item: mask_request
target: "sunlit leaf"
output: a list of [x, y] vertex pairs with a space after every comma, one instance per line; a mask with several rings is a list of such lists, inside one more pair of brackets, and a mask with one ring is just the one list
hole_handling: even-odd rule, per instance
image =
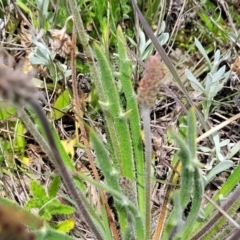
[[[71, 100], [69, 94], [67, 90], [61, 93], [61, 94], [57, 99], [54, 104], [54, 108], [56, 108], [57, 109], [53, 109], [53, 116], [54, 120], [56, 120], [64, 116], [64, 113], [68, 111], [70, 109], [71, 105]], [[60, 111], [56, 110], [58, 109], [62, 111]]]
[[25, 138], [23, 135], [24, 135], [25, 128], [22, 122], [18, 121], [17, 121], [15, 129], [15, 149], [17, 146], [18, 151], [22, 153], [24, 152], [25, 147], [26, 143]]
[[59, 223], [56, 229], [59, 231], [63, 232], [67, 232], [66, 233], [71, 231], [74, 227], [75, 222], [74, 219], [68, 219]]
[[11, 116], [16, 112], [15, 108], [8, 103], [9, 102], [1, 101], [0, 104], [0, 120], [5, 120]]
[[73, 157], [75, 153], [74, 148], [76, 145], [76, 140], [74, 139], [70, 139], [68, 140], [61, 140], [61, 142], [67, 154], [68, 154], [72, 157], [71, 158]]

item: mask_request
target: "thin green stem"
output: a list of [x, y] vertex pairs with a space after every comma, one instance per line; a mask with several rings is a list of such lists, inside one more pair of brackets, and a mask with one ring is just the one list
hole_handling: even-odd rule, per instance
[[145, 219], [146, 237], [145, 239], [149, 240], [151, 235], [151, 192], [152, 194], [151, 188], [152, 190], [151, 183], [151, 178], [152, 148], [151, 140], [150, 121], [150, 107], [142, 106], [141, 110], [143, 122], [144, 137], [145, 149], [145, 188], [146, 192], [145, 199], [145, 203], [146, 215]]

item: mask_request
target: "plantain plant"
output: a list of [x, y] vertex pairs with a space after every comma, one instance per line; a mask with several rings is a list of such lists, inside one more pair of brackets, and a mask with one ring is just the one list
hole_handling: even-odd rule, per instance
[[[196, 130], [196, 122], [193, 108], [189, 113], [188, 135], [186, 140], [180, 137], [179, 134], [172, 132], [172, 136], [176, 141], [180, 148], [179, 157], [182, 166], [180, 174], [181, 176], [181, 187], [174, 195], [174, 199], [175, 207], [172, 214], [167, 218], [162, 231], [162, 237], [167, 239], [171, 238], [180, 239], [190, 239], [194, 232], [192, 226], [192, 222], [203, 229], [203, 225], [199, 217], [202, 210], [201, 205], [204, 194], [204, 178], [201, 166], [197, 159]], [[109, 90], [113, 83], [109, 86], [106, 82], [110, 81], [109, 78], [113, 79], [113, 74], [111, 74], [111, 67], [109, 63], [108, 53], [100, 49], [100, 46], [94, 45], [94, 51], [99, 62], [100, 75], [93, 75], [93, 79], [98, 87], [105, 85], [105, 89], [100, 91], [101, 94], [105, 92], [108, 96], [100, 98], [101, 104], [105, 117], [108, 118], [110, 113], [112, 117], [112, 121], [116, 121], [115, 136], [119, 137], [119, 145], [114, 147], [114, 137], [111, 137], [111, 124], [106, 123], [106, 131], [109, 137], [110, 149], [117, 149], [109, 152], [114, 154], [111, 161], [120, 169], [117, 175], [127, 177], [133, 180], [129, 175], [127, 176], [124, 170], [124, 158], [120, 157], [120, 164], [116, 156], [119, 152], [118, 147], [123, 151], [128, 149], [122, 149], [123, 145], [121, 142], [121, 131], [119, 132], [118, 125], [123, 115], [125, 119], [129, 116], [137, 119], [133, 124], [139, 126], [139, 120], [134, 117], [134, 111], [129, 114], [129, 108], [123, 110], [119, 103], [118, 99], [111, 96], [111, 93], [115, 94], [116, 90]], [[160, 55], [172, 73], [176, 81], [184, 93], [190, 105], [194, 106], [190, 98], [188, 93], [183, 85], [169, 59], [164, 52], [162, 48], [141, 14], [134, 1], [132, 1], [135, 10], [147, 34], [152, 41]], [[151, 224], [148, 219], [150, 215], [149, 210], [148, 202], [150, 198], [151, 190], [145, 188], [144, 191], [140, 186], [133, 190], [133, 194], [137, 194], [138, 204], [138, 210], [144, 224], [144, 235], [139, 239], [150, 239]], [[143, 181], [145, 187], [150, 185], [145, 185], [149, 178], [149, 165], [151, 165], [151, 152], [146, 154], [145, 165], [144, 169], [148, 171], [142, 176], [143, 163], [142, 158], [135, 157], [135, 166], [138, 166], [138, 162], [141, 158], [139, 168], [136, 167], [136, 179]], [[89, 58], [93, 56], [87, 38], [84, 39], [85, 33], [79, 16], [72, 6], [72, 11], [78, 27], [79, 36], [81, 35], [82, 43]], [[209, 128], [198, 109], [195, 112], [203, 128], [207, 131]], [[186, 221], [181, 218], [182, 213], [189, 202], [192, 205]], [[145, 131], [145, 154], [148, 149], [148, 143], [151, 146], [149, 135], [149, 131]], [[149, 111], [144, 115], [145, 109], [142, 115], [144, 128], [149, 128], [147, 123], [149, 116]], [[132, 162], [132, 153], [128, 151], [129, 167], [134, 166]], [[123, 73], [126, 77], [129, 72], [129, 68], [125, 67], [122, 73], [120, 68], [120, 77]], [[92, 72], [97, 74], [97, 65], [91, 64], [92, 69], [96, 67]], [[112, 104], [116, 105], [116, 112], [112, 112]], [[154, 239], [161, 239], [161, 235], [154, 235]], [[130, 92], [130, 100], [134, 102], [133, 94]], [[130, 143], [135, 141], [135, 137], [131, 135]], [[232, 189], [229, 183], [227, 186], [229, 193]], [[125, 44], [121, 45], [123, 40], [117, 43], [124, 48]], [[123, 89], [127, 87], [121, 81]], [[123, 57], [126, 66], [128, 61]], [[112, 99], [111, 103], [105, 99]], [[118, 51], [118, 56], [121, 60], [120, 53]], [[129, 100], [125, 105], [129, 106]], [[123, 90], [126, 98], [126, 93], [124, 89]], [[124, 129], [127, 128], [124, 122]], [[129, 132], [125, 135], [129, 137]], [[122, 236], [126, 236], [123, 231]], [[116, 33], [121, 36], [119, 31]], [[130, 74], [127, 78], [131, 79]], [[100, 82], [98, 77], [101, 76]], [[141, 139], [138, 134], [137, 138]], [[236, 182], [232, 185], [236, 186]], [[130, 186], [134, 187], [134, 183]], [[217, 197], [214, 197], [215, 202]]]

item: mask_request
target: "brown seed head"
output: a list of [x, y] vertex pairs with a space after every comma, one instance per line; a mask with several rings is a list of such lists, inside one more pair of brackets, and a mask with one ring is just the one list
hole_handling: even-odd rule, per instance
[[160, 79], [161, 81], [164, 77], [166, 73], [166, 69], [164, 65], [160, 62], [160, 56], [158, 55], [153, 55], [155, 56], [150, 56], [146, 62], [145, 69], [143, 73], [143, 77], [139, 83], [138, 92], [138, 100], [141, 105], [148, 106], [152, 106], [155, 102], [157, 94], [159, 90], [160, 84]]
[[14, 69], [14, 71], [11, 67], [4, 65], [3, 61], [0, 57], [0, 96], [16, 103], [29, 101], [31, 99], [35, 99], [39, 97], [38, 94], [39, 94], [34, 86], [31, 81], [32, 76], [29, 74], [25, 74], [19, 69]]
[[8, 240], [12, 239], [17, 240], [35, 240], [36, 238], [35, 234], [28, 231], [26, 227], [25, 228], [24, 223], [30, 220], [24, 213], [18, 211], [13, 207], [9, 207], [1, 205], [0, 206], [0, 239], [3, 240]]

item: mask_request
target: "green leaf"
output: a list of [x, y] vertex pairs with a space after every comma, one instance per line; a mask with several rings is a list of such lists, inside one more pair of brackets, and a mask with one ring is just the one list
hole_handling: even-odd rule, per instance
[[234, 146], [230, 149], [229, 150], [228, 155], [227, 153], [226, 159], [230, 159], [231, 158], [239, 151], [240, 147], [240, 141], [238, 141], [238, 142], [234, 144]]
[[[103, 103], [106, 105], [106, 109], [102, 108], [106, 116], [110, 114], [113, 120], [114, 127], [113, 131], [107, 123], [106, 125], [108, 129], [109, 136], [114, 130], [118, 138], [113, 140], [112, 136], [111, 138], [112, 144], [114, 148], [115, 152], [114, 154], [117, 159], [118, 168], [119, 168], [122, 175], [125, 176], [131, 180], [134, 180], [135, 176], [134, 175], [134, 166], [132, 146], [130, 133], [128, 124], [126, 120], [122, 116], [124, 111], [120, 99], [114, 79], [112, 68], [110, 61], [106, 56], [106, 54], [99, 45], [95, 44], [94, 47], [94, 51], [100, 68], [102, 83], [103, 88], [106, 95], [106, 99]], [[112, 142], [116, 140], [118, 142]]]
[[[64, 116], [64, 113], [68, 111], [71, 106], [71, 101], [68, 90], [64, 90], [66, 91], [62, 92], [55, 102], [53, 107], [57, 109], [53, 109], [53, 119], [56, 120], [57, 120]], [[58, 111], [58, 109], [60, 110], [62, 111]]]
[[16, 111], [14, 107], [13, 107], [7, 102], [1, 100], [0, 105], [0, 120], [5, 120], [11, 116], [16, 113]]
[[25, 148], [26, 144], [25, 138], [24, 135], [25, 128], [23, 123], [19, 120], [16, 122], [15, 131], [15, 135], [14, 139], [15, 145], [16, 150], [17, 150], [22, 153], [24, 153]]
[[117, 41], [118, 51], [119, 59], [118, 57], [120, 77], [119, 76], [124, 94], [127, 102], [127, 107], [126, 111], [131, 111], [129, 116], [129, 120], [131, 132], [132, 143], [134, 155], [136, 169], [137, 179], [137, 183], [138, 200], [139, 208], [141, 212], [141, 215], [144, 219], [145, 215], [145, 190], [143, 186], [145, 181], [144, 168], [144, 154], [142, 138], [141, 133], [141, 124], [140, 115], [136, 98], [134, 96], [134, 92], [131, 80], [132, 71], [132, 64], [128, 56], [128, 53], [126, 47], [127, 46], [126, 41], [124, 37], [122, 29], [118, 26], [117, 33], [118, 38]]
[[23, 3], [25, 2], [21, 0], [17, 0], [16, 2], [19, 7], [27, 14], [31, 14], [32, 11], [28, 8], [26, 4]]
[[183, 167], [184, 168], [188, 169], [192, 171], [194, 170], [191, 160], [191, 153], [187, 144], [186, 143], [185, 139], [178, 133], [173, 132], [170, 128], [169, 132], [171, 136], [176, 142], [176, 143], [180, 149], [178, 154], [181, 159]]
[[47, 221], [50, 221], [52, 218], [52, 214], [45, 208], [39, 211], [39, 215]]
[[214, 55], [213, 68], [215, 72], [217, 69], [218, 64], [219, 66], [221, 54], [219, 48], [215, 53]]
[[[112, 163], [112, 159], [110, 159], [109, 155], [103, 143], [98, 137], [94, 131], [93, 129], [89, 128], [89, 130], [91, 142], [96, 153], [96, 160], [100, 167], [104, 175], [106, 183], [109, 186], [120, 193], [121, 191], [118, 182], [117, 178], [119, 174], [119, 170], [113, 167]], [[118, 214], [119, 220], [121, 224], [122, 229], [120, 229], [124, 232], [127, 228], [128, 230], [127, 214], [126, 209], [122, 207], [120, 202], [120, 204], [116, 204], [116, 207], [118, 211]]]
[[91, 142], [96, 153], [96, 160], [100, 167], [104, 175], [105, 179], [105, 180], [109, 186], [116, 190], [120, 192], [121, 191], [117, 180], [119, 173], [118, 169], [114, 168], [112, 164], [112, 160], [111, 160], [109, 155], [103, 143], [98, 137], [92, 128], [89, 128], [89, 130]]
[[68, 219], [66, 220], [61, 222], [57, 225], [56, 229], [61, 232], [65, 232], [66, 233], [71, 231], [74, 227], [75, 221], [72, 219]]
[[189, 200], [191, 196], [192, 192], [193, 176], [194, 166], [192, 162], [191, 161], [191, 153], [188, 146], [185, 140], [178, 134], [173, 132], [173, 131], [169, 131], [171, 135], [175, 140], [180, 149], [179, 154], [178, 152], [179, 160], [180, 158], [182, 164], [181, 175], [181, 184], [180, 193], [182, 206], [185, 207]]
[[201, 174], [201, 171], [197, 168], [196, 167], [194, 174], [194, 181], [193, 192], [192, 203], [191, 208], [184, 227], [183, 238], [181, 239], [187, 239], [187, 237], [191, 231], [192, 229], [191, 227], [192, 225], [196, 220], [199, 214], [200, 209], [202, 201], [204, 194], [204, 189], [203, 182]]
[[[175, 202], [176, 205], [168, 220], [166, 229], [164, 235], [163, 239], [167, 239], [172, 233], [173, 229], [176, 233], [173, 239], [187, 239], [186, 237], [191, 231], [191, 226], [197, 218], [199, 213], [204, 192], [203, 181], [199, 167], [196, 163], [197, 163], [196, 132], [196, 124], [195, 113], [193, 108], [191, 108], [188, 115], [187, 143], [181, 135], [170, 131], [171, 135], [175, 140], [180, 149], [178, 155], [182, 165], [181, 170], [181, 185], [179, 193], [181, 205], [177, 202]], [[192, 197], [192, 205], [187, 219], [185, 224], [183, 224], [182, 219], [182, 212], [185, 208], [190, 199]], [[175, 231], [172, 227], [176, 226]], [[175, 195], [177, 200], [177, 195]]]
[[139, 51], [141, 56], [144, 52], [146, 48], [146, 40], [144, 32], [140, 29], [142, 28], [138, 28], [139, 34]]
[[45, 197], [46, 195], [46, 193], [43, 187], [37, 182], [34, 181], [30, 183], [30, 191], [34, 199], [35, 198], [40, 198], [40, 199]]
[[233, 161], [227, 160], [223, 160], [225, 161], [220, 162], [207, 174], [206, 179], [206, 185], [219, 173], [224, 171], [228, 169], [234, 165]]
[[196, 37], [195, 40], [195, 44], [196, 46], [203, 56], [207, 61], [209, 65], [210, 66], [211, 66], [211, 62], [207, 54], [207, 53], [200, 42]]
[[32, 42], [37, 46], [33, 51], [33, 55], [30, 56], [29, 61], [33, 64], [51, 65], [52, 65], [52, 61], [55, 57], [56, 54], [52, 52], [50, 52], [47, 46], [39, 42], [35, 39], [33, 37]]
[[45, 204], [48, 199], [45, 197], [41, 198], [35, 198], [29, 199], [25, 205], [25, 206], [27, 209], [31, 209], [36, 208], [41, 209], [44, 204]]
[[192, 87], [192, 88], [200, 93], [204, 93], [204, 91], [205, 91], [203, 86], [201, 84], [195, 77], [191, 72], [190, 70], [186, 69], [185, 72], [185, 74], [188, 80], [189, 80]]
[[[38, 0], [36, 1], [39, 12], [37, 13], [42, 14], [40, 15], [46, 18], [48, 13], [49, 0]], [[43, 27], [42, 25], [41, 27]]]
[[56, 196], [58, 191], [61, 183], [61, 180], [59, 175], [56, 175], [52, 181], [50, 185], [48, 191], [50, 199], [51, 198], [57, 197]]
[[51, 215], [59, 214], [63, 214], [67, 215], [71, 214], [75, 212], [75, 208], [72, 207], [64, 204], [62, 204], [57, 200], [52, 200], [54, 201], [50, 201], [50, 203], [46, 205], [47, 210], [48, 210]]
[[181, 232], [184, 224], [181, 216], [182, 216], [183, 209], [182, 207], [179, 190], [177, 190], [173, 193], [173, 197], [174, 207], [172, 211], [169, 216], [167, 223], [165, 226], [165, 227], [162, 238], [164, 240], [168, 240], [174, 227], [177, 226], [177, 232]]

